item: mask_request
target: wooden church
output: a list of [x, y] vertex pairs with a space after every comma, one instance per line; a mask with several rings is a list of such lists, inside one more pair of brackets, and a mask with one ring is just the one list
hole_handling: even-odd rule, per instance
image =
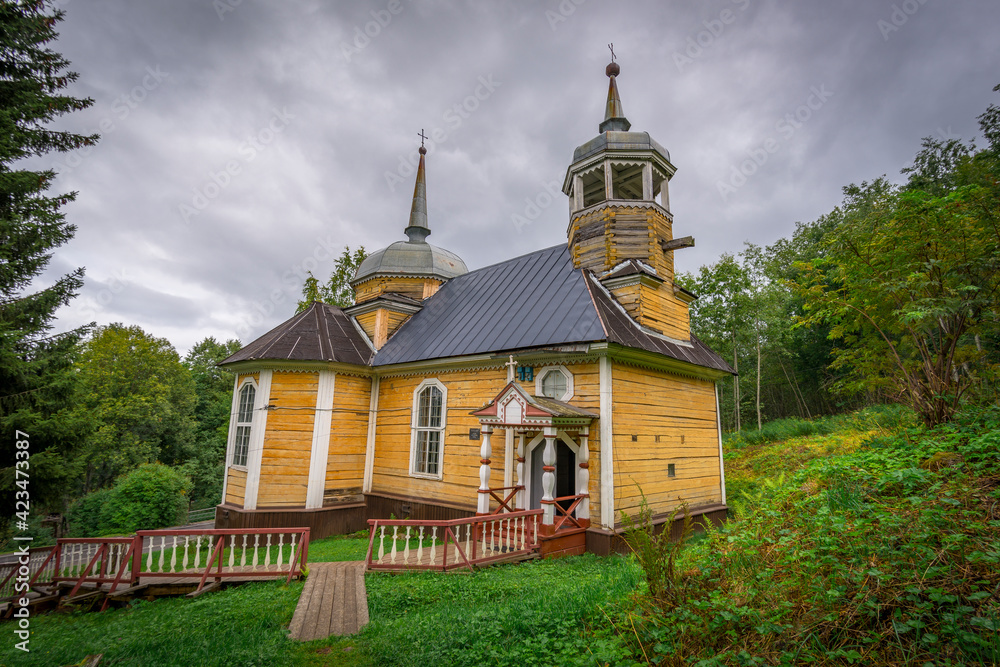
[[357, 303], [347, 309], [316, 303], [221, 362], [235, 374], [223, 496], [216, 515], [216, 528], [310, 526], [314, 537], [364, 530], [368, 518], [453, 519], [509, 509], [541, 509], [542, 530], [552, 530], [558, 513], [573, 513], [576, 551], [610, 552], [620, 541], [622, 513], [635, 514], [644, 493], [657, 521], [663, 522], [683, 502], [703, 521], [725, 517], [726, 498], [716, 381], [734, 371], [689, 331], [689, 304], [697, 297], [674, 283], [673, 252], [694, 242], [675, 238], [667, 185], [675, 171], [668, 152], [647, 133], [631, 131], [617, 88], [618, 64], [610, 63], [606, 114], [596, 137], [576, 148], [562, 187], [569, 200], [568, 242], [470, 272], [458, 255], [428, 243], [424, 147], [420, 157], [406, 238], [368, 256], [352, 280]]

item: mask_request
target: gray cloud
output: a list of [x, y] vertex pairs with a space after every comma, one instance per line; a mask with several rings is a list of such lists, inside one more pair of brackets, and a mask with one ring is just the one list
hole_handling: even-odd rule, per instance
[[[594, 136], [604, 111], [606, 43], [614, 41], [623, 71], [619, 81], [626, 113], [636, 129], [648, 131], [669, 149], [678, 171], [671, 188], [676, 233], [696, 235], [698, 247], [678, 254], [679, 269], [692, 270], [749, 241], [766, 244], [792, 232], [796, 221], [814, 219], [839, 202], [841, 186], [887, 173], [892, 177], [913, 158], [921, 137], [946, 131], [972, 139], [976, 117], [995, 97], [999, 5], [988, 0], [854, 0], [850, 2], [731, 0], [685, 3], [546, 0], [539, 2], [238, 2], [200, 0], [154, 3], [63, 1], [67, 14], [57, 47], [81, 74], [74, 93], [95, 98], [93, 108], [60, 120], [59, 127], [105, 135], [87, 155], [48, 156], [37, 162], [60, 170], [57, 188], [81, 192], [66, 214], [80, 228], [75, 239], [59, 250], [45, 280], [76, 266], [87, 266], [89, 282], [82, 297], [61, 312], [60, 326], [121, 320], [170, 339], [182, 352], [204, 336], [253, 338], [291, 315], [304, 268], [328, 276], [333, 261], [317, 248], [365, 245], [370, 251], [403, 237], [413, 176], [397, 177], [400, 161], [415, 157], [417, 131], [439, 128], [447, 135], [428, 155], [428, 203], [433, 242], [460, 254], [473, 268], [564, 241], [568, 217], [564, 197], [542, 207], [520, 232], [510, 220], [541, 201], [550, 182], [561, 182], [574, 148]], [[735, 192], [720, 197], [719, 186], [773, 137], [780, 143]], [[823, 86], [833, 93], [789, 134], [787, 122]], [[107, 305], [94, 300], [122, 274], [130, 281]], [[483, 77], [499, 83], [483, 100], [474, 97]], [[886, 35], [879, 20], [899, 28]]]

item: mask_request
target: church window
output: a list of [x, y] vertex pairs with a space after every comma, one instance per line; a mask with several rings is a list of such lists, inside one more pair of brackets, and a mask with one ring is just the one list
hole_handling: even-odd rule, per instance
[[238, 397], [236, 423], [233, 444], [233, 451], [231, 465], [238, 466], [247, 466], [248, 452], [256, 392], [256, 388], [252, 379], [244, 382], [239, 390]]
[[543, 369], [536, 377], [536, 394], [563, 401], [569, 400], [573, 394], [573, 376], [566, 367], [560, 365]]
[[446, 416], [447, 388], [437, 380], [426, 380], [414, 391], [414, 398], [412, 424], [411, 465], [411, 473], [416, 476], [424, 476], [440, 479], [442, 474], [442, 461]]

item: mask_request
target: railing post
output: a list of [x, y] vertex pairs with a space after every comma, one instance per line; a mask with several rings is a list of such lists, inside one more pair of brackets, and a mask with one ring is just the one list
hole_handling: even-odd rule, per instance
[[542, 533], [552, 532], [555, 514], [555, 502], [554, 498], [555, 484], [555, 466], [556, 460], [555, 445], [556, 429], [552, 427], [545, 427], [544, 431], [545, 443], [543, 455], [543, 464], [542, 485], [543, 495], [541, 502], [543, 512], [542, 519]]
[[142, 558], [142, 553], [143, 537], [137, 532], [133, 539], [133, 551], [131, 569], [130, 585], [136, 585], [139, 580]]
[[589, 525], [590, 517], [589, 486], [590, 477], [589, 468], [589, 427], [583, 427], [580, 432], [580, 445], [578, 453], [579, 467], [577, 478], [577, 495], [583, 496], [576, 513], [577, 519]]
[[524, 455], [525, 439], [525, 434], [522, 432], [518, 434], [518, 442], [516, 452], [516, 482], [517, 488], [515, 504], [515, 511], [519, 511], [525, 509], [524, 470], [525, 459]]
[[490, 458], [492, 453], [491, 442], [492, 427], [487, 425], [482, 428], [481, 435], [482, 439], [481, 452], [480, 482], [477, 514], [484, 515], [489, 514], [490, 492], [489, 480], [491, 471], [490, 466], [491, 462]]

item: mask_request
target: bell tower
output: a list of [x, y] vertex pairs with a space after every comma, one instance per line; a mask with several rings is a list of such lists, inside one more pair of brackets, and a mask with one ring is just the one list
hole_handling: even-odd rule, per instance
[[670, 211], [668, 183], [677, 170], [670, 161], [669, 153], [646, 132], [633, 132], [624, 112], [616, 81], [621, 70], [612, 53], [612, 61], [606, 68], [609, 84], [605, 118], [599, 125], [599, 135], [576, 149], [564, 181], [563, 192], [569, 196], [570, 212], [568, 243], [575, 267], [591, 270], [638, 323], [669, 338], [690, 340], [688, 306], [695, 296], [674, 285], [673, 251], [695, 245], [690, 237], [675, 239], [673, 235], [673, 217]]

